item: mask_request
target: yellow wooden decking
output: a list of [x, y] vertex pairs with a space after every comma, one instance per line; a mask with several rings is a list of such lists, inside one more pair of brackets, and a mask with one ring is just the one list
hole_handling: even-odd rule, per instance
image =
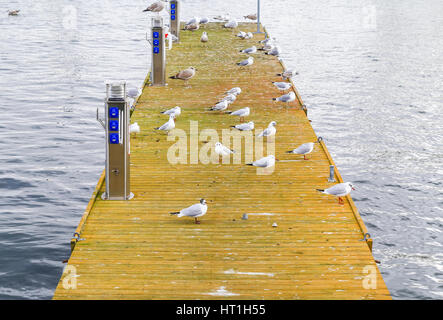
[[[255, 64], [248, 69], [240, 70], [235, 63], [246, 58], [239, 50], [254, 45], [265, 36], [257, 35], [251, 40], [240, 40], [234, 36], [239, 30], [254, 31], [255, 24], [243, 24], [236, 30], [223, 30], [220, 24], [212, 23], [195, 32], [182, 32], [182, 41], [167, 53], [167, 76], [192, 65], [199, 70], [187, 89], [182, 81], [169, 79], [167, 87], [145, 87], [131, 122], [139, 122], [141, 133], [131, 139], [131, 190], [136, 197], [129, 201], [102, 201], [99, 196], [104, 191], [103, 176], [77, 231], [84, 240], [77, 242], [68, 263], [70, 271], [64, 273], [55, 292], [54, 299], [390, 299], [390, 295], [375, 263], [367, 243], [361, 240], [366, 230], [350, 197], [346, 198], [345, 205], [338, 205], [336, 198], [319, 193], [314, 189], [332, 186], [327, 181], [329, 166], [332, 162], [324, 144], [317, 144], [309, 160], [284, 153], [303, 143], [318, 139], [297, 99], [289, 108], [270, 100], [282, 94], [270, 83], [281, 79], [275, 75], [283, 69], [277, 58], [260, 53], [254, 54]], [[190, 120], [198, 121], [199, 129], [216, 129], [218, 133], [239, 121], [237, 117], [206, 111], [227, 90], [237, 85], [243, 90], [229, 110], [250, 106], [251, 114], [247, 119], [255, 122], [257, 128], [265, 128], [270, 121], [277, 120], [276, 157], [281, 160], [298, 160], [277, 162], [274, 173], [267, 175], [257, 175], [255, 168], [241, 164], [170, 164], [166, 157], [168, 149], [174, 142], [167, 140], [166, 135], [152, 130], [168, 120], [159, 111], [179, 105], [183, 113], [177, 118], [176, 127], [189, 133]], [[179, 218], [168, 214], [197, 202], [201, 198], [207, 199], [209, 210], [197, 226], [191, 218]], [[365, 289], [363, 285], [368, 269], [376, 272], [376, 289]], [[208, 32], [210, 41], [204, 46], [199, 40], [203, 30]], [[74, 288], [66, 289], [63, 284], [76, 282]], [[249, 213], [249, 220], [241, 220], [243, 213]], [[342, 181], [338, 171], [335, 179]], [[201, 148], [205, 143], [201, 141], [197, 143]]]

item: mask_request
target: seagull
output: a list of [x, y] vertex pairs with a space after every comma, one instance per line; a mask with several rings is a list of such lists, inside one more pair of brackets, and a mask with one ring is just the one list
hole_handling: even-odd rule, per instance
[[227, 94], [232, 94], [237, 95], [241, 93], [242, 91], [240, 87], [235, 87], [225, 92]]
[[263, 47], [258, 49], [258, 50], [263, 51], [265, 51], [265, 54], [267, 54], [267, 52], [271, 51], [274, 47], [275, 46], [271, 43], [267, 44], [266, 43]]
[[257, 137], [268, 137], [272, 136], [276, 134], [276, 129], [275, 127], [277, 123], [275, 121], [271, 121], [273, 122], [270, 122], [267, 128], [260, 133]]
[[201, 37], [200, 41], [204, 43], [207, 42], [208, 42], [208, 37], [207, 32], [203, 32]]
[[11, 16], [17, 16], [19, 14], [20, 10], [8, 10], [8, 15]]
[[181, 114], [181, 108], [179, 106], [175, 106], [177, 107], [174, 107], [165, 111], [164, 111], [160, 113], [168, 115], [172, 115], [174, 116], [174, 120], [175, 122], [175, 118]]
[[129, 126], [129, 133], [135, 133], [135, 137], [136, 137], [136, 133], [140, 133], [140, 127], [137, 122], [134, 123]]
[[194, 218], [196, 224], [200, 224], [200, 221], [198, 221], [198, 217], [200, 217], [206, 214], [207, 210], [207, 205], [205, 199], [201, 199], [200, 202], [191, 206], [181, 210], [178, 212], [172, 212], [169, 214], [176, 215], [178, 216], [176, 217], [181, 217], [186, 216]]
[[256, 46], [252, 46], [252, 47], [242, 50], [240, 50], [241, 53], [252, 54], [257, 52], [257, 50]]
[[247, 33], [243, 31], [241, 31], [235, 36], [243, 39], [244, 39], [245, 36], [246, 38]]
[[224, 25], [225, 28], [229, 28], [233, 29], [238, 27], [238, 23], [236, 21], [232, 20], [228, 22]]
[[170, 79], [180, 79], [185, 81], [185, 85], [187, 85], [187, 83], [195, 74], [196, 69], [193, 67], [188, 67], [190, 68], [181, 71], [174, 76], [171, 76]]
[[191, 19], [187, 22], [186, 21], [186, 25], [197, 24], [201, 23], [200, 22], [200, 18], [198, 17], [194, 17]]
[[243, 122], [245, 116], [249, 116], [250, 112], [250, 108], [249, 107], [245, 107], [245, 108], [240, 109], [233, 112], [227, 112], [231, 115], [238, 116], [240, 117], [240, 121]]
[[138, 97], [142, 92], [142, 89], [140, 88], [130, 88], [129, 90], [128, 88], [127, 95], [128, 97], [134, 99]]
[[203, 25], [208, 23], [209, 22], [209, 18], [208, 17], [204, 17], [200, 19], [199, 24]]
[[262, 45], [272, 44], [275, 40], [275, 38], [267, 38], [263, 40], [258, 41], [260, 42], [258, 43], [264, 44]]
[[216, 20], [220, 20], [227, 21], [230, 19], [230, 16], [228, 12], [226, 15], [219, 15], [213, 18]]
[[234, 94], [228, 94], [228, 95], [221, 99], [220, 102], [222, 101], [226, 101], [224, 100], [228, 101], [228, 105], [229, 104], [233, 103], [236, 99], [236, 95]]
[[229, 155], [233, 153], [235, 153], [235, 151], [228, 148], [219, 142], [216, 142], [215, 147], [215, 153], [222, 157], [225, 156]]
[[299, 73], [292, 70], [287, 70], [282, 73], [277, 74], [277, 76], [281, 76], [283, 79], [284, 80], [291, 78], [295, 75], [299, 75], [297, 74]]
[[279, 90], [284, 91], [289, 90], [291, 88], [292, 84], [288, 82], [272, 82]]
[[343, 183], [337, 184], [327, 189], [316, 189], [316, 190], [325, 194], [333, 195], [338, 197], [338, 200], [339, 204], [344, 204], [342, 197], [346, 196], [348, 194], [353, 190], [355, 190], [354, 186], [350, 182], [347, 182]]
[[253, 57], [248, 57], [248, 59], [242, 61], [237, 63], [237, 65], [239, 65], [241, 67], [249, 66], [253, 64], [254, 62], [254, 61]]
[[276, 101], [280, 101], [285, 103], [289, 103], [295, 100], [295, 93], [292, 91], [288, 93], [277, 98], [273, 98], [272, 100]]
[[249, 14], [243, 17], [246, 19], [255, 20], [257, 20], [257, 14], [253, 13], [255, 14]]
[[152, 12], [156, 12], [158, 15], [165, 7], [164, 1], [165, 2], [167, 2], [167, 0], [160, 0], [153, 3], [144, 10], [142, 11], [144, 12], [148, 12], [148, 11]]
[[222, 111], [226, 109], [227, 109], [227, 108], [229, 104], [230, 103], [226, 100], [224, 100], [222, 101], [217, 103], [217, 104], [210, 108], [210, 111]]
[[275, 161], [279, 161], [277, 158], [276, 160], [274, 155], [270, 155], [266, 157], [265, 157], [248, 164], [247, 165], [259, 167], [266, 168], [271, 167], [275, 165]]
[[157, 128], [154, 129], [156, 130], [160, 130], [167, 131], [169, 135], [169, 131], [170, 131], [175, 128], [175, 122], [174, 120], [175, 116], [171, 114], [169, 118], [168, 122], [167, 122], [161, 126]]
[[246, 40], [247, 39], [252, 39], [253, 37], [253, 36], [252, 32], [248, 32], [244, 38], [242, 38]]
[[193, 32], [194, 31], [199, 29], [200, 25], [197, 23], [191, 23], [193, 24], [186, 25], [183, 30], [189, 30]]
[[297, 148], [290, 151], [287, 151], [287, 153], [295, 154], [304, 155], [304, 160], [308, 160], [306, 157], [306, 155], [312, 152], [314, 148], [314, 144], [316, 143], [310, 142], [309, 143], [305, 143], [301, 145]]
[[231, 127], [241, 131], [250, 131], [254, 129], [254, 122], [250, 121], [251, 122], [239, 124]]
[[280, 55], [281, 51], [280, 47], [276, 46], [274, 46], [270, 51], [266, 52], [265, 53], [265, 54], [270, 55], [276, 56]]

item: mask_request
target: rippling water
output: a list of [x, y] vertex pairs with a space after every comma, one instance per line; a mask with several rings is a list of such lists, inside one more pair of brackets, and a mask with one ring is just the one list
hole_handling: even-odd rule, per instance
[[[442, 195], [443, 161], [442, 77], [443, 71], [443, 2], [439, 0], [345, 1], [300, 0], [292, 2], [285, 0], [262, 0], [263, 22], [272, 36], [276, 37], [284, 53], [282, 57], [288, 66], [297, 69], [300, 74], [294, 80], [309, 110], [309, 116], [317, 133], [323, 137], [344, 179], [355, 182], [358, 188], [352, 196], [375, 242], [374, 257], [381, 261], [380, 268], [394, 299], [443, 299], [443, 199]], [[125, 79], [134, 86], [141, 85], [149, 67], [145, 37], [147, 18], [141, 11], [147, 5], [147, 1], [54, 1], [0, 1], [0, 86], [1, 110], [0, 133], [0, 299], [50, 299], [62, 273], [63, 262], [70, 254], [69, 242], [104, 166], [103, 132], [95, 119], [95, 109], [103, 104], [105, 79]], [[228, 12], [237, 18], [255, 11], [255, 0], [240, 1], [228, 0], [218, 1], [184, 0], [184, 19], [197, 15], [213, 16]], [[22, 9], [20, 16], [8, 17], [5, 9]]]

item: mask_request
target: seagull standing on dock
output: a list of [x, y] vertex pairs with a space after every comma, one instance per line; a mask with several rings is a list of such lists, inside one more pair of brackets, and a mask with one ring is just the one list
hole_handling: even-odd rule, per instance
[[291, 70], [287, 70], [282, 73], [277, 74], [277, 76], [280, 76], [284, 79], [282, 80], [286, 80], [295, 76], [296, 75], [298, 75], [298, 72]]
[[350, 182], [347, 182], [343, 183], [337, 184], [327, 189], [316, 189], [316, 190], [325, 194], [333, 195], [338, 197], [338, 203], [340, 204], [344, 204], [344, 202], [342, 198], [343, 197], [347, 195], [353, 190], [355, 190], [354, 186]]
[[168, 1], [166, 0], [160, 0], [158, 1], [157, 1], [148, 6], [143, 12], [154, 12], [158, 14], [165, 8], [165, 3], [163, 3]]
[[275, 46], [269, 51], [264, 53], [267, 55], [279, 56], [281, 53], [281, 49], [279, 48], [281, 47]]
[[200, 24], [200, 18], [198, 17], [195, 17], [191, 18], [188, 22], [187, 20], [186, 25], [196, 24]]
[[226, 110], [229, 104], [230, 103], [226, 100], [224, 100], [220, 102], [210, 108], [210, 111], [221, 111]]
[[241, 117], [240, 118], [240, 122], [244, 122], [244, 117], [249, 116], [250, 112], [250, 108], [249, 107], [245, 107], [245, 108], [240, 109], [233, 112], [228, 112], [232, 117], [232, 115], [237, 116]]
[[229, 94], [227, 95], [220, 100], [220, 102], [222, 101], [226, 101], [224, 100], [228, 101], [229, 104], [233, 103], [236, 99], [236, 95], [234, 94]]
[[140, 127], [137, 122], [134, 123], [129, 126], [129, 133], [133, 133], [135, 134], [134, 136], [136, 137], [136, 134], [139, 133], [140, 133]]
[[257, 51], [257, 50], [256, 46], [252, 46], [252, 47], [242, 50], [240, 50], [241, 53], [252, 54], [256, 53]]
[[289, 103], [295, 100], [295, 93], [292, 91], [288, 93], [277, 98], [273, 98], [272, 100], [275, 101], [281, 101], [279, 102]]
[[254, 122], [250, 121], [251, 122], [239, 124], [231, 127], [236, 129], [240, 131], [250, 131], [254, 129]]
[[227, 22], [224, 26], [225, 28], [229, 28], [233, 29], [238, 27], [238, 23], [235, 21], [234, 20]]
[[204, 17], [200, 19], [199, 23], [200, 25], [204, 25], [208, 23], [209, 23], [209, 19], [208, 17]]
[[304, 160], [308, 160], [306, 157], [306, 155], [312, 152], [314, 148], [315, 143], [311, 142], [307, 143], [305, 143], [301, 145], [297, 148], [290, 151], [287, 151], [287, 153], [294, 154], [304, 155]]
[[186, 86], [187, 86], [187, 82], [193, 77], [194, 77], [195, 73], [197, 70], [193, 67], [188, 67], [190, 68], [181, 71], [174, 76], [171, 76], [170, 79], [177, 79], [184, 80]]
[[160, 113], [163, 113], [161, 114], [170, 115], [168, 116], [172, 115], [174, 116], [174, 120], [175, 122], [175, 118], [179, 116], [181, 113], [181, 107], [177, 106], [176, 107], [169, 109]]
[[140, 88], [129, 88], [127, 92], [127, 96], [130, 98], [135, 99], [139, 96], [141, 95], [142, 91], [142, 89]]
[[196, 224], [200, 224], [200, 221], [198, 221], [198, 218], [206, 214], [207, 210], [207, 205], [205, 199], [201, 199], [200, 202], [191, 206], [181, 210], [178, 212], [172, 212], [169, 214], [176, 215], [178, 216], [176, 217], [181, 217], [185, 216], [194, 218]]
[[266, 157], [265, 157], [248, 164], [247, 165], [265, 168], [271, 167], [275, 165], [275, 161], [279, 161], [280, 160], [276, 159], [274, 155], [270, 155]]
[[227, 94], [232, 94], [236, 95], [236, 96], [242, 92], [242, 91], [240, 87], [235, 87], [225, 92]]
[[201, 37], [200, 41], [204, 43], [208, 42], [208, 37], [207, 32], [203, 32]]
[[235, 151], [230, 149], [219, 142], [216, 142], [215, 147], [215, 154], [216, 152], [219, 156], [224, 157], [222, 156], [227, 156], [231, 154], [235, 153]]
[[284, 91], [289, 90], [291, 88], [292, 84], [288, 82], [272, 82], [279, 90]]
[[276, 121], [271, 121], [273, 122], [270, 122], [267, 128], [260, 133], [257, 137], [268, 137], [272, 136], [276, 134]]
[[249, 58], [237, 63], [240, 67], [244, 67], [252, 65], [254, 62], [254, 58], [252, 57], [247, 57]]
[[171, 114], [169, 117], [169, 118], [168, 122], [167, 122], [161, 126], [157, 128], [155, 128], [155, 130], [159, 130], [166, 131], [169, 135], [169, 131], [173, 130], [175, 127], [175, 122], [174, 120], [175, 116]]
[[194, 31], [198, 30], [200, 26], [198, 23], [194, 23], [192, 24], [186, 25], [183, 30], [189, 30], [193, 32]]

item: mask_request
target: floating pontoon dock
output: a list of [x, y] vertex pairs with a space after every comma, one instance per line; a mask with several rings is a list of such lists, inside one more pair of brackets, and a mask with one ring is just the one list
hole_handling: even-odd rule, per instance
[[[211, 23], [194, 32], [181, 31], [181, 41], [167, 52], [167, 76], [191, 66], [198, 70], [187, 89], [182, 81], [168, 79], [168, 86], [160, 87], [146, 85], [130, 121], [139, 123], [142, 132], [131, 138], [131, 190], [135, 196], [130, 201], [112, 201], [100, 199], [105, 187], [102, 176], [72, 240], [72, 252], [63, 275], [55, 291], [54, 299], [391, 299], [390, 295], [372, 255], [372, 240], [366, 236], [367, 230], [350, 196], [345, 197], [345, 205], [338, 205], [337, 198], [319, 193], [315, 188], [326, 188], [343, 180], [335, 169], [335, 183], [328, 181], [330, 165], [334, 165], [324, 141], [316, 145], [309, 159], [285, 153], [303, 143], [317, 140], [300, 96], [287, 107], [270, 99], [282, 95], [270, 81], [282, 81], [276, 74], [284, 70], [278, 58], [258, 52], [254, 54], [255, 62], [249, 69], [240, 69], [235, 63], [247, 58], [240, 50], [254, 45], [265, 36], [257, 33], [251, 40], [241, 40], [235, 36], [238, 30], [255, 32], [256, 24], [243, 23], [235, 30], [221, 28], [221, 23]], [[199, 130], [215, 128], [218, 132], [240, 122], [237, 117], [207, 111], [227, 89], [238, 86], [244, 90], [228, 110], [250, 106], [251, 114], [245, 121], [254, 121], [256, 128], [265, 128], [270, 121], [276, 121], [275, 153], [278, 160], [272, 175], [258, 175], [255, 167], [237, 164], [171, 164], [167, 159], [168, 148], [176, 142], [167, 140], [166, 134], [152, 130], [168, 120], [160, 111], [180, 105], [183, 113], [176, 119], [176, 127], [190, 133], [190, 121], [198, 121]], [[198, 202], [201, 197], [208, 201], [208, 212], [197, 225], [192, 218], [171, 216], [169, 212], [178, 210]], [[209, 42], [204, 44], [199, 41], [203, 30], [209, 33]], [[66, 277], [75, 277], [75, 285], [67, 285]], [[199, 148], [205, 145], [204, 141], [198, 141]], [[241, 219], [246, 212], [249, 219]]]

